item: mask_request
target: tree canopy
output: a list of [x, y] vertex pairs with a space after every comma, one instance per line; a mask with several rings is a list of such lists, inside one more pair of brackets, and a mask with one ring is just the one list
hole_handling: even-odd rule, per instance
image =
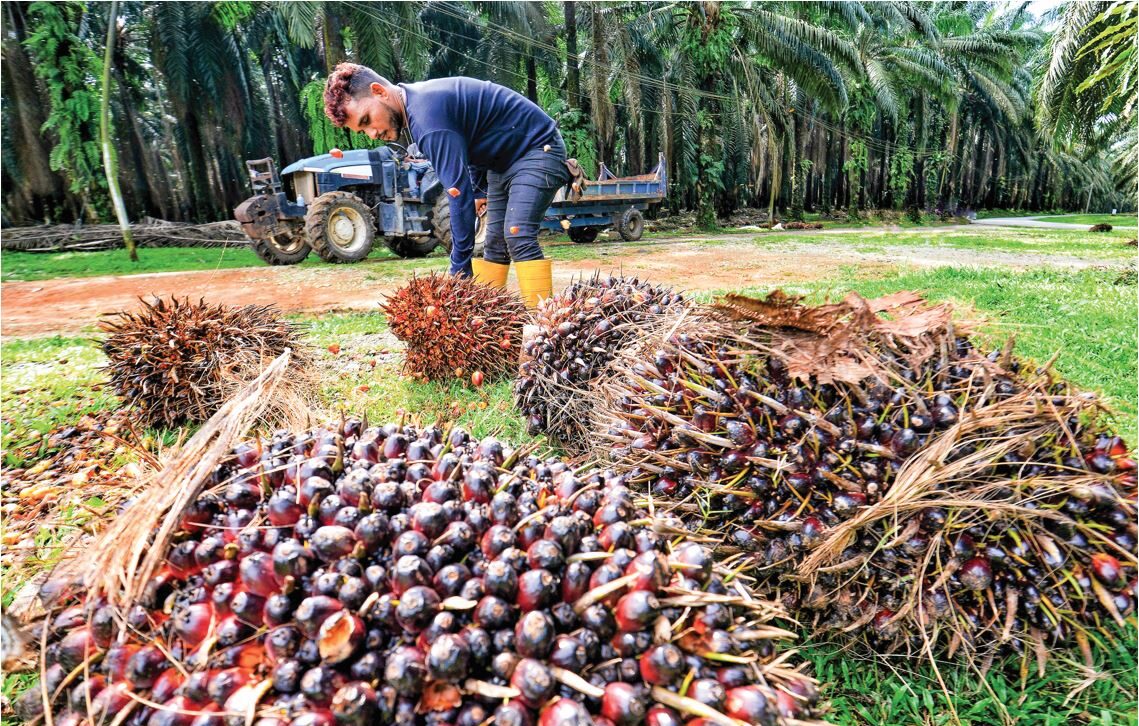
[[[195, 222], [225, 219], [249, 192], [244, 160], [272, 156], [282, 164], [329, 149], [368, 146], [368, 139], [331, 127], [321, 113], [321, 89], [327, 72], [343, 59], [364, 63], [397, 82], [463, 74], [495, 81], [525, 94], [557, 119], [570, 151], [590, 172], [602, 162], [617, 173], [643, 173], [664, 153], [672, 178], [671, 208], [695, 210], [706, 224], [740, 206], [768, 206], [794, 218], [807, 210], [890, 208], [949, 212], [987, 207], [1031, 210], [1135, 208], [1136, 5], [1129, 2], [1070, 2], [1043, 19], [997, 2], [499, 2], [444, 0], [425, 2], [302, 1], [283, 3], [225, 0], [218, 2], [121, 2], [112, 56], [111, 109], [121, 185], [129, 214]], [[106, 183], [99, 173], [98, 122], [108, 3], [72, 1], [4, 3], [3, 71], [4, 223], [111, 219]]]

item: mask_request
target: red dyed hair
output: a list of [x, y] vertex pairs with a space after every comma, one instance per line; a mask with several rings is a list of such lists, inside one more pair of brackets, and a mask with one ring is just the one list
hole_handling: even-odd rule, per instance
[[368, 67], [351, 63], [346, 62], [338, 64], [327, 80], [323, 96], [326, 114], [335, 126], [343, 127], [347, 121], [345, 105], [350, 99], [360, 97], [369, 90], [372, 83], [379, 83], [384, 86], [391, 85], [387, 80]]

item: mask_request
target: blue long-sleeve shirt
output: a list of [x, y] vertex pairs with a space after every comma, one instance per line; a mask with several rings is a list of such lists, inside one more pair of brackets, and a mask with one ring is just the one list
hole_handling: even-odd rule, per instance
[[496, 84], [467, 77], [452, 77], [398, 85], [404, 91], [409, 130], [412, 140], [432, 163], [445, 190], [457, 189], [459, 194], [451, 196], [452, 254], [451, 273], [470, 272], [469, 251], [473, 248], [475, 221], [473, 205], [475, 194], [469, 167], [504, 173], [524, 154], [549, 144], [556, 144], [559, 138], [555, 122], [535, 104], [516, 92]]

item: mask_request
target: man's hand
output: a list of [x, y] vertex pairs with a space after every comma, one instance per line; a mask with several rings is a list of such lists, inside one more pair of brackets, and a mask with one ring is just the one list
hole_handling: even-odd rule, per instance
[[485, 198], [475, 199], [475, 208], [476, 216], [482, 216], [486, 211], [487, 205], [487, 201]]

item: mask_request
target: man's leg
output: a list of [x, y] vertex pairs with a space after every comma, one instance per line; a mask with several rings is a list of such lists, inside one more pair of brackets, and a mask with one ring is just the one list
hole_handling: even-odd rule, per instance
[[549, 297], [552, 292], [552, 266], [550, 261], [545, 259], [537, 237], [543, 217], [558, 189], [565, 184], [568, 174], [564, 164], [564, 155], [538, 151], [527, 155], [513, 166], [509, 173], [508, 203], [505, 218], [505, 237], [510, 256], [515, 262], [522, 297], [527, 306], [535, 307], [539, 299]]
[[484, 242], [483, 259], [472, 259], [473, 274], [477, 281], [497, 287], [505, 287], [510, 259], [504, 233], [506, 211], [508, 202], [508, 192], [502, 175], [487, 171], [487, 209], [486, 214], [487, 234]]

